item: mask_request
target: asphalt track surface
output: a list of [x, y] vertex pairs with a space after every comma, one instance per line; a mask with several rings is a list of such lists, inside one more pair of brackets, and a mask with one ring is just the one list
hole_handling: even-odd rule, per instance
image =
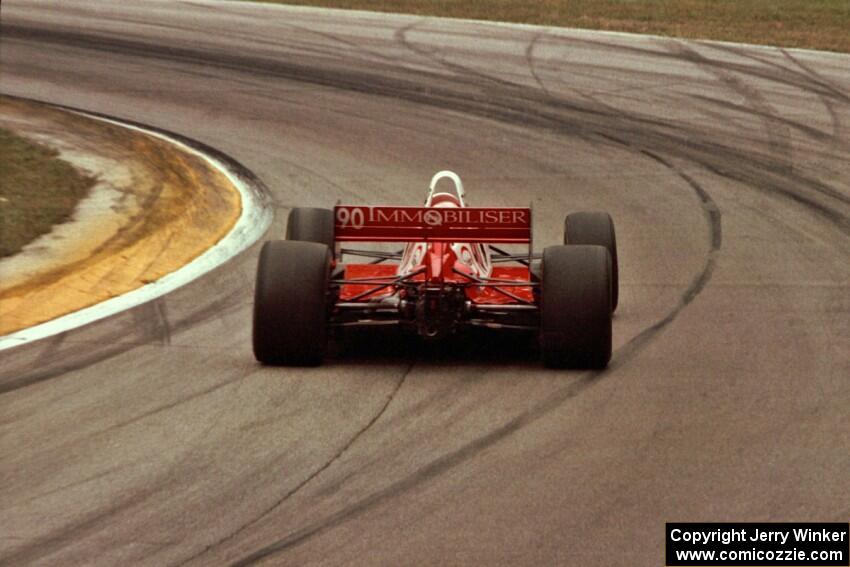
[[661, 565], [665, 521], [847, 521], [850, 510], [850, 219], [850, 58], [828, 54], [423, 19], [205, 2], [2, 2], [1, 92], [69, 105], [177, 132], [223, 151], [256, 173], [270, 189], [277, 215], [268, 237], [281, 237], [289, 207], [347, 202], [415, 204], [421, 200], [431, 174], [446, 167], [461, 173], [473, 204], [534, 206], [537, 246], [559, 242], [565, 212], [606, 208], [617, 222], [622, 288], [612, 365], [604, 372], [559, 372], [543, 369], [523, 342], [484, 334], [435, 348], [389, 337], [349, 341], [320, 369], [268, 369], [255, 364], [250, 349], [250, 319], [257, 246], [194, 283], [151, 303], [72, 332], [0, 353], [0, 527], [0, 565], [542, 565]]

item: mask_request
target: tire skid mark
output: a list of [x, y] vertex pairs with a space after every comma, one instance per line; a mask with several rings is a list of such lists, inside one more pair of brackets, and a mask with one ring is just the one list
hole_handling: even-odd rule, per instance
[[[554, 102], [563, 101], [563, 99], [554, 94], [544, 83], [543, 78], [539, 71], [534, 54], [536, 47], [543, 39], [552, 35], [541, 32], [536, 34], [526, 46], [525, 55], [527, 65], [530, 73], [539, 87], [542, 93]], [[610, 94], [614, 94], [620, 91], [607, 91], [603, 93], [589, 93], [573, 87], [569, 87], [569, 90], [584, 100], [590, 103], [592, 107], [601, 113], [608, 113], [614, 115], [623, 113], [623, 111], [614, 106], [599, 99], [599, 95]]]
[[[763, 66], [772, 68], [776, 71], [771, 80], [774, 82], [805, 91], [811, 92], [821, 97], [843, 101], [850, 102], [850, 98], [844, 90], [829, 81], [796, 58], [787, 49], [781, 48], [776, 49], [798, 69], [791, 68], [780, 64], [765, 56], [747, 51], [738, 47], [712, 43], [701, 43], [700, 45], [719, 51], [729, 53], [757, 63]], [[792, 82], [788, 80], [789, 76], [798, 79], [798, 82]], [[817, 88], [812, 88], [814, 84]]]
[[427, 60], [455, 73], [457, 77], [472, 84], [483, 88], [485, 86], [468, 79], [472, 76], [500, 86], [511, 88], [523, 88], [523, 85], [504, 79], [487, 74], [473, 68], [464, 65], [451, 62], [437, 55], [438, 49], [426, 49], [408, 40], [407, 35], [410, 31], [414, 31], [419, 25], [425, 22], [427, 17], [400, 28], [394, 33], [394, 37], [399, 44], [411, 52]]
[[703, 269], [697, 278], [696, 277], [682, 296], [680, 308], [689, 304], [703, 289], [712, 275], [717, 255], [722, 246], [722, 230], [721, 213], [716, 203], [702, 186], [692, 177], [656, 153], [648, 150], [641, 150], [642, 153], [672, 171], [687, 183], [692, 189], [701, 202], [701, 206], [709, 228], [710, 238], [710, 249]]
[[[509, 114], [488, 115], [477, 113], [472, 109], [449, 108], [472, 114], [477, 114], [500, 121], [528, 126], [546, 127], [546, 122], [550, 123], [549, 130], [554, 130], [556, 134], [564, 134], [568, 128], [559, 128], [562, 122], [567, 127], [565, 118], [548, 115], [547, 110], [579, 112], [603, 117], [612, 107], [578, 92], [581, 97], [592, 101], [592, 106], [584, 106], [552, 95], [542, 82], [533, 62], [533, 50], [540, 37], [532, 37], [524, 52], [532, 76], [541, 89], [537, 90], [527, 85], [493, 76], [472, 68], [437, 57], [433, 53], [407, 41], [405, 32], [419, 24], [413, 23], [400, 29], [395, 35], [396, 39], [410, 50], [455, 73], [455, 83], [473, 84], [485, 92], [487, 96], [486, 100], [496, 101], [498, 106], [518, 115], [512, 118]], [[527, 115], [534, 114], [534, 110], [527, 106], [527, 102], [536, 102], [544, 106], [544, 110], [537, 114], [538, 121], [529, 120]], [[568, 124], [573, 127], [571, 134], [577, 137], [582, 137], [580, 122]], [[490, 83], [490, 87], [468, 80], [471, 75]], [[505, 87], [501, 91], [493, 87]]]
[[796, 190], [795, 187], [806, 187], [817, 193], [824, 194], [846, 204], [850, 199], [826, 185], [822, 183], [795, 173], [787, 173], [784, 178], [776, 179], [772, 173], [766, 178], [758, 176], [758, 169], [744, 164], [739, 165], [742, 171], [738, 172], [728, 169], [721, 164], [712, 162], [707, 162], [702, 165], [710, 171], [722, 177], [739, 182], [770, 195], [777, 195], [785, 198], [799, 205], [823, 219], [827, 221], [846, 236], [850, 236], [850, 222], [847, 215], [830, 205], [821, 202]]
[[[407, 49], [454, 73], [455, 83], [472, 84], [486, 93], [489, 98], [498, 100], [513, 97], [522, 104], [531, 101], [551, 105], [557, 109], [603, 114], [611, 107], [576, 90], [578, 95], [594, 103], [589, 107], [583, 107], [565, 99], [553, 95], [543, 82], [534, 62], [533, 52], [536, 46], [546, 34], [538, 33], [531, 38], [525, 48], [524, 54], [530, 74], [539, 88], [539, 91], [528, 85], [488, 74], [468, 66], [452, 62], [435, 55], [435, 51], [430, 51], [411, 42], [406, 38], [406, 33], [422, 23], [424, 20], [410, 24], [399, 29], [394, 35], [395, 39]], [[485, 81], [489, 84], [476, 83], [468, 78], [474, 77]], [[531, 112], [526, 105], [524, 112]], [[521, 124], [521, 119], [514, 122]], [[503, 86], [503, 91], [497, 88]]]
[[[726, 70], [752, 76], [774, 83], [801, 90], [808, 90], [817, 91], [843, 101], [850, 102], [850, 95], [833, 85], [821, 83], [812, 84], [811, 78], [795, 73], [787, 74], [788, 69], [782, 66], [778, 66], [780, 72], [774, 72], [770, 70], [745, 64], [720, 61], [706, 58], [705, 65], [716, 67], [722, 67]], [[594, 40], [563, 37], [556, 37], [563, 44], [575, 44], [605, 49], [615, 52], [624, 52], [651, 58], [680, 60], [676, 54], [666, 50], [662, 51], [600, 40]], [[740, 51], [736, 51], [734, 47], [726, 46], [708, 41], [704, 42], [694, 41], [695, 44], [709, 48], [720, 49], [740, 55]], [[761, 63], [767, 63], [762, 58], [748, 54], [743, 56]], [[778, 67], [775, 63], [770, 66]]]
[[534, 51], [537, 45], [545, 35], [544, 33], [537, 33], [526, 46], [525, 55], [527, 66], [531, 75], [543, 93], [550, 98], [555, 98], [544, 83], [537, 69], [534, 56]]
[[[350, 58], [349, 55], [327, 47], [325, 44], [304, 42], [300, 44], [285, 40], [273, 40], [261, 38], [251, 34], [238, 32], [233, 29], [222, 30], [218, 29], [217, 35], [243, 41], [248, 41], [254, 44], [278, 48], [299, 48], [317, 55], [342, 59]], [[132, 18], [124, 17], [122, 18], [109, 18], [113, 22], [130, 24], [183, 32], [189, 34], [198, 32], [197, 27], [179, 25], [162, 22], [153, 23], [149, 21]], [[337, 37], [332, 34], [327, 34], [291, 24], [282, 24], [283, 27], [293, 30], [314, 34], [325, 39], [331, 39], [347, 45], [352, 48], [358, 48], [361, 52], [366, 53], [387, 62], [393, 62], [392, 58], [364, 49], [352, 42], [348, 42]], [[241, 15], [237, 12], [219, 8], [218, 11], [237, 15]]]
[[153, 301], [155, 308], [160, 331], [161, 343], [166, 346], [170, 346], [172, 338], [171, 331], [171, 327], [168, 319], [167, 302], [166, 297], [160, 297]]
[[88, 514], [80, 521], [70, 526], [24, 546], [0, 559], [0, 567], [12, 567], [37, 562], [78, 541], [87, 535], [97, 533], [113, 522], [116, 515], [123, 512], [127, 512], [138, 508], [151, 496], [162, 489], [166, 485], [167, 477], [163, 476], [151, 483], [152, 488], [140, 491], [119, 500], [108, 507], [100, 509]]
[[[815, 92], [830, 116], [832, 127], [832, 142], [837, 147], [846, 147], [845, 134], [846, 129], [836, 109], [835, 103], [831, 97], [827, 96], [820, 92]], [[822, 76], [809, 66], [794, 56], [785, 49], [780, 49], [783, 56], [805, 72], [806, 76], [812, 80], [824, 84], [829, 84]]]
[[99, 480], [119, 471], [126, 469], [135, 463], [129, 463], [113, 466], [86, 477], [47, 491], [17, 503], [16, 505], [24, 505], [50, 496], [94, 481]]
[[531, 410], [519, 415], [500, 427], [452, 452], [434, 460], [411, 475], [396, 482], [364, 498], [353, 505], [343, 509], [325, 519], [295, 531], [278, 541], [229, 564], [232, 567], [245, 567], [296, 546], [371, 509], [389, 499], [402, 494], [443, 473], [465, 462], [478, 453], [526, 426], [536, 421], [594, 383], [602, 373], [590, 373], [557, 392], [551, 397]]
[[[147, 303], [129, 312], [129, 316], [123, 318], [121, 327], [92, 343], [95, 348], [82, 356], [78, 356], [76, 342], [64, 342], [64, 348], [56, 350], [49, 359], [42, 358], [36, 371], [20, 376], [16, 376], [16, 369], [12, 368], [10, 372], [0, 372], [0, 395], [4, 394], [89, 367], [142, 346], [162, 342], [161, 326], [155, 323], [152, 325], [147, 322], [151, 314]], [[204, 321], [218, 317], [241, 306], [243, 295], [241, 289], [228, 294], [179, 320], [176, 324], [169, 324], [169, 334], [194, 326]], [[73, 352], [74, 356], [71, 362], [67, 362], [67, 352]], [[136, 337], [134, 341], [127, 341], [127, 337]], [[62, 337], [68, 336], [67, 332], [57, 336]]]
[[787, 124], [777, 118], [777, 112], [757, 89], [750, 87], [734, 74], [727, 71], [721, 66], [709, 64], [706, 57], [684, 43], [678, 42], [664, 42], [668, 49], [682, 56], [682, 59], [693, 62], [697, 67], [713, 76], [735, 93], [742, 97], [753, 112], [752, 114], [763, 122], [770, 152], [775, 155], [777, 159], [784, 169], [791, 171], [793, 167], [792, 148]]
[[66, 339], [67, 335], [64, 333], [44, 340], [44, 349], [39, 353], [38, 358], [42, 360], [48, 360], [56, 356], [56, 353], [61, 350]]
[[[766, 113], [761, 109], [755, 109], [745, 105], [741, 105], [724, 99], [714, 98], [706, 95], [698, 94], [693, 94], [692, 98], [720, 108], [740, 113], [745, 113], [757, 117], [766, 122], [772, 122], [776, 124], [780, 124], [786, 128], [792, 128], [806, 135], [819, 142], [828, 142], [832, 143], [835, 136], [823, 131], [809, 125], [786, 118], [773, 113]], [[728, 120], [728, 116], [724, 117]]]
[[154, 302], [150, 302], [131, 312], [130, 313], [133, 322], [132, 327], [139, 329], [139, 335], [144, 338], [144, 342], [150, 342], [160, 344], [164, 344], [164, 339], [161, 326], [159, 320], [159, 314]]
[[[98, 509], [86, 515], [84, 519], [67, 527], [59, 529], [45, 537], [32, 541], [17, 549], [11, 554], [0, 558], [0, 567], [13, 566], [31, 563], [52, 555], [90, 535], [103, 532], [105, 528], [114, 522], [117, 515], [131, 513], [143, 506], [145, 501], [156, 494], [183, 485], [190, 485], [194, 483], [193, 477], [180, 476], [176, 477], [172, 475], [172, 470], [185, 463], [194, 460], [192, 453], [194, 449], [190, 447], [175, 463], [172, 467], [151, 480], [146, 484], [148, 488], [112, 503], [107, 507]], [[256, 370], [248, 370], [238, 378], [227, 381], [219, 386], [235, 384], [238, 389]], [[216, 418], [209, 420], [209, 425], [197, 436], [202, 438], [207, 436], [211, 430], [218, 426], [221, 419]], [[167, 547], [180, 544], [179, 540], [164, 542], [141, 542], [154, 546]], [[186, 402], [210, 392], [205, 391], [197, 395], [184, 398], [181, 402]], [[137, 543], [137, 539], [120, 540], [120, 544]], [[105, 430], [96, 432], [95, 435], [104, 434], [116, 427], [111, 427]], [[218, 415], [228, 411], [229, 407], [225, 405]], [[122, 466], [130, 466], [131, 462]], [[209, 391], [220, 389], [216, 387]]]
[[265, 509], [257, 516], [249, 522], [241, 526], [230, 534], [209, 545], [201, 551], [178, 563], [175, 567], [181, 567], [187, 564], [217, 547], [231, 540], [260, 521], [282, 505], [346, 454], [352, 446], [372, 428], [384, 414], [414, 368], [415, 360], [409, 364], [392, 390], [387, 396], [384, 403], [365, 425], [358, 430], [333, 456], [280, 498]]
[[[362, 54], [375, 58], [388, 64], [391, 69], [399, 63], [397, 59], [379, 52], [368, 49], [358, 43], [343, 38], [338, 35], [319, 31], [306, 27], [287, 23], [285, 27], [304, 33], [312, 34], [324, 39], [330, 40], [344, 45], [348, 49], [354, 49]], [[342, 54], [349, 58], [363, 61], [363, 59], [352, 57], [347, 54]]]
[[98, 433], [104, 433], [123, 428], [146, 419], [153, 416], [175, 408], [210, 394], [241, 381], [244, 377], [240, 376], [239, 377], [222, 381], [202, 390], [195, 392], [171, 402], [157, 407], [126, 420], [114, 424]]

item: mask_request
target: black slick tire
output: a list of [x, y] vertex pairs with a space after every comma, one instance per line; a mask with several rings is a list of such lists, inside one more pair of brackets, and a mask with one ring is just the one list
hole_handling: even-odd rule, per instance
[[331, 254], [327, 246], [319, 243], [276, 240], [263, 244], [258, 263], [253, 320], [253, 349], [256, 359], [261, 363], [275, 365], [310, 366], [320, 364], [325, 354], [328, 340], [328, 316], [327, 299]]
[[611, 272], [612, 284], [612, 312], [617, 310], [619, 295], [618, 259], [615, 228], [611, 216], [605, 212], [576, 212], [566, 216], [564, 224], [564, 245], [597, 245], [605, 247], [611, 256], [612, 268]]
[[329, 209], [301, 207], [296, 207], [291, 210], [288, 217], [286, 232], [286, 240], [312, 242], [324, 244], [333, 251], [335, 246], [334, 237], [334, 224], [333, 211]]
[[540, 310], [541, 323], [540, 344], [544, 365], [553, 368], [566, 368], [597, 369], [604, 368], [610, 360], [612, 351], [611, 284], [611, 259], [606, 247], [591, 245], [549, 246], [543, 252]]

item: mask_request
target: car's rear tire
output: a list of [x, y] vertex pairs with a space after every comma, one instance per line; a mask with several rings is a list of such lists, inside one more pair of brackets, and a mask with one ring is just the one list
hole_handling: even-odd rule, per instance
[[610, 254], [612, 266], [611, 272], [612, 288], [612, 312], [616, 311], [618, 305], [619, 293], [618, 260], [615, 229], [611, 216], [605, 212], [576, 212], [566, 216], [564, 224], [564, 244], [571, 245], [595, 245], [604, 246]]
[[333, 251], [335, 246], [334, 237], [334, 223], [333, 210], [320, 208], [296, 207], [291, 210], [288, 217], [286, 232], [286, 240], [312, 242], [324, 244]]
[[284, 241], [266, 241], [261, 250], [257, 273], [253, 321], [253, 348], [256, 359], [261, 363], [276, 365], [310, 366], [320, 364], [326, 351], [328, 339], [328, 320], [327, 297], [331, 255], [327, 246], [320, 243]]
[[611, 287], [612, 283], [610, 255], [605, 247], [592, 245], [548, 246], [543, 253], [540, 309], [541, 313], [540, 346], [545, 365], [554, 368], [604, 368], [610, 360], [612, 351]]

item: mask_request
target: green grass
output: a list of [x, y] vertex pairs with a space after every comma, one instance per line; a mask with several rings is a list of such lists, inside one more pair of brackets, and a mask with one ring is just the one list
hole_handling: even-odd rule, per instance
[[505, 21], [695, 38], [850, 52], [850, 0], [285, 0], [260, 0], [268, 2], [368, 10], [500, 21]]
[[96, 180], [81, 173], [65, 161], [59, 160], [57, 151], [24, 138], [6, 129], [0, 128], [0, 257], [8, 256], [16, 253], [25, 245], [37, 237], [50, 231], [53, 226], [69, 219], [76, 205], [88, 192]]

